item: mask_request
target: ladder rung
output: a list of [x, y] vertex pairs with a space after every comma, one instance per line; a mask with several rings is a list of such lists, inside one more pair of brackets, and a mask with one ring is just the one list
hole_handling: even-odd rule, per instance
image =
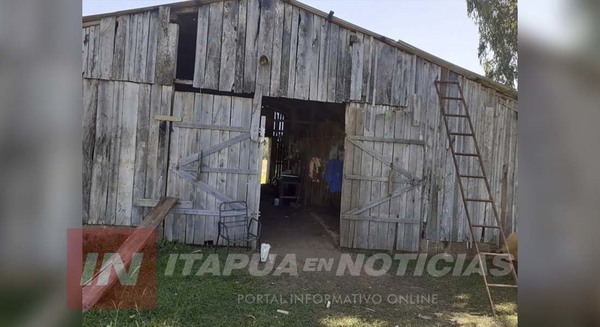
[[510, 256], [510, 254], [508, 253], [504, 253], [488, 252], [480, 252], [481, 255], [496, 256]]
[[451, 132], [448, 134], [452, 135], [461, 136], [474, 136], [474, 134], [470, 133], [463, 133]]
[[449, 117], [465, 118], [467, 118], [470, 116], [458, 114], [444, 114], [444, 116]]
[[492, 200], [486, 199], [465, 199], [465, 201], [474, 202], [490, 202], [491, 204]]
[[480, 199], [466, 198], [465, 201], [476, 202], [484, 202], [491, 203], [492, 201], [488, 199]]
[[441, 80], [436, 80], [435, 83], [440, 84], [454, 84], [458, 85], [460, 83], [457, 81]]
[[510, 284], [487, 284], [488, 287], [492, 287], [507, 288], [518, 288], [518, 285]]
[[455, 155], [464, 156], [478, 157], [480, 155], [473, 153], [466, 153], [456, 152]]
[[486, 179], [485, 178], [484, 176], [474, 175], [459, 175], [459, 177], [470, 178]]
[[499, 226], [485, 225], [476, 224], [472, 224], [472, 227], [490, 228], [494, 228], [497, 229], [501, 228]]
[[460, 97], [441, 97], [441, 99], [448, 100], [464, 100], [464, 98]]

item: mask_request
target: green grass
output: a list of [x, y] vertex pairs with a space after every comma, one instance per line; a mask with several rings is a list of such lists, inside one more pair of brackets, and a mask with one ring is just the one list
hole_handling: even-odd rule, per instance
[[[425, 277], [403, 276], [363, 277], [339, 277], [317, 273], [302, 273], [298, 276], [279, 276], [253, 277], [245, 270], [234, 270], [231, 276], [193, 276], [201, 262], [194, 264], [192, 276], [181, 276], [181, 264], [172, 276], [163, 276], [170, 253], [188, 253], [199, 250], [210, 254], [213, 250], [173, 244], [165, 244], [159, 247], [158, 270], [158, 308], [150, 310], [90, 310], [83, 315], [83, 326], [303, 326], [345, 327], [352, 326], [496, 326], [502, 325], [517, 326], [515, 293], [499, 294], [499, 319], [495, 320], [491, 316], [480, 276], [460, 277]], [[336, 304], [327, 309], [325, 304], [285, 304], [280, 303], [258, 304], [238, 302], [238, 294], [315, 294], [394, 293], [403, 290], [439, 293], [440, 303], [433, 305], [403, 305], [383, 303], [378, 305], [372, 304]], [[288, 311], [289, 315], [278, 313], [277, 308]], [[220, 255], [223, 262], [225, 255]]]

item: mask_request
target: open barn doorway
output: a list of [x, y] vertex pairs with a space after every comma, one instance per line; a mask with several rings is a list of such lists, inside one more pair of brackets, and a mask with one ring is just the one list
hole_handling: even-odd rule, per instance
[[269, 243], [275, 249], [292, 249], [297, 252], [317, 239], [335, 246], [339, 245], [341, 187], [342, 189], [345, 128], [345, 105], [278, 98], [264, 97], [261, 113], [266, 119], [261, 178], [261, 202], [262, 242]]

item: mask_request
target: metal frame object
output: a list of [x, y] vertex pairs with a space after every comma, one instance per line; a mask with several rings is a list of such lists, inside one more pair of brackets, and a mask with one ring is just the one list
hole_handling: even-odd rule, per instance
[[[251, 242], [259, 240], [261, 233], [261, 224], [259, 220], [255, 218], [250, 218], [248, 214], [248, 207], [246, 201], [233, 201], [231, 202], [224, 202], [219, 205], [219, 211], [218, 234], [217, 241], [215, 244], [215, 252], [221, 238], [226, 241], [227, 253], [229, 253], [229, 249], [232, 244], [246, 243], [246, 248], [251, 248]], [[256, 223], [256, 233], [252, 232], [253, 223]]]

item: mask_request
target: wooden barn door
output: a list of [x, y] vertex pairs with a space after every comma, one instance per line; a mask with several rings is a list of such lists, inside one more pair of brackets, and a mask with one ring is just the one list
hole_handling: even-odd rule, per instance
[[261, 97], [255, 99], [195, 93], [175, 92], [172, 115], [182, 120], [173, 124], [169, 154], [170, 161], [167, 190], [167, 195], [179, 198], [182, 202], [165, 221], [165, 235], [168, 240], [174, 240], [191, 244], [207, 245], [217, 241], [218, 208], [222, 202], [237, 201], [247, 201], [250, 215], [259, 218], [260, 180], [259, 175], [262, 156], [262, 140], [264, 128], [261, 128]]
[[412, 113], [398, 108], [352, 103], [346, 108], [346, 133], [344, 169], [341, 210], [340, 235], [341, 247], [353, 248], [418, 251], [420, 233], [422, 184], [424, 152], [424, 142], [419, 140], [419, 128], [413, 125]]

